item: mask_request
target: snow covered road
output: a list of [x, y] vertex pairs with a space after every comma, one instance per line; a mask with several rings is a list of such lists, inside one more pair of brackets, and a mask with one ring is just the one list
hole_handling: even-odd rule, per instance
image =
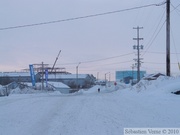
[[118, 90], [120, 91], [96, 93], [98, 92], [91, 93], [85, 92], [69, 95], [62, 95], [58, 93], [25, 94], [15, 94], [8, 97], [0, 97], [0, 135], [70, 135], [119, 135], [123, 134], [123, 129], [133, 127], [178, 127], [180, 123], [179, 117], [180, 111], [176, 108], [179, 103], [179, 97], [172, 95], [167, 97], [165, 96], [160, 97], [156, 96], [152, 96], [152, 94], [139, 94], [128, 91], [122, 90]]

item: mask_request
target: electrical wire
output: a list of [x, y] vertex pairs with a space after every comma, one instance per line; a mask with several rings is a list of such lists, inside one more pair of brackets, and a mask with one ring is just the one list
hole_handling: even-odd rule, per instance
[[[146, 50], [147, 51], [143, 51], [145, 52], [141, 55], [144, 56], [154, 41], [158, 35], [164, 25], [166, 21], [165, 19], [165, 21], [161, 27], [158, 32], [152, 40], [152, 37], [148, 44], [148, 46]], [[160, 20], [159, 24], [158, 24], [156, 29], [153, 35], [157, 32], [156, 31], [158, 28], [162, 20], [165, 13], [166, 12], [164, 12]], [[172, 12], [176, 9], [177, 9], [178, 6], [180, 6], [180, 3], [179, 5], [175, 7], [171, 4], [174, 8], [175, 9], [170, 12]]]
[[164, 22], [155, 36], [147, 48], [142, 55], [143, 56], [144, 56], [153, 43], [162, 29], [166, 21], [166, 19]]
[[[175, 49], [176, 55], [176, 57], [178, 64], [179, 65], [179, 61], [177, 51], [175, 43], [173, 34], [172, 29], [171, 30], [170, 28], [173, 41], [173, 44]], [[179, 66], [178, 66], [178, 67], [179, 67]]]
[[[134, 24], [138, 24], [136, 23], [140, 15], [140, 11], [138, 11], [136, 16], [135, 17]], [[145, 0], [141, 0], [140, 4], [142, 5], [142, 2]]]
[[[167, 53], [165, 52], [151, 52], [147, 51], [146, 53], [148, 53], [159, 54], [163, 54], [163, 55]], [[171, 52], [170, 54], [174, 55], [179, 54], [180, 54], [180, 53], [176, 52], [175, 53]]]
[[[116, 56], [109, 57], [100, 59], [93, 60], [85, 61], [80, 61], [81, 64], [85, 63], [83, 64], [87, 63], [91, 63], [96, 62], [103, 61], [111, 59], [113, 59], [126, 56], [134, 54], [134, 52], [132, 52], [130, 53], [124, 54]], [[72, 63], [63, 63], [59, 65], [75, 65], [79, 63], [80, 62], [74, 62]], [[51, 65], [53, 64], [48, 64]], [[57, 63], [57, 65], [58, 65], [58, 64]]]
[[180, 12], [178, 8], [180, 5], [179, 3], [176, 7], [171, 3], [171, 6], [174, 8], [171, 12], [175, 11], [173, 10], [178, 10]]
[[[163, 63], [153, 62], [144, 62], [142, 63], [154, 64], [165, 64], [167, 63]], [[179, 64], [177, 63], [170, 63], [173, 64]]]
[[156, 68], [156, 70], [153, 69], [155, 68], [151, 68], [142, 66], [141, 69], [149, 70], [153, 72], [161, 72], [161, 74], [163, 69], [164, 71], [164, 68]]
[[95, 65], [92, 66], [94, 67], [99, 67], [111, 65], [114, 65], [126, 63], [133, 62], [133, 60], [129, 60], [125, 61], [117, 62], [105, 64]]
[[176, 10], [176, 12], [180, 17], [180, 12], [179, 14], [180, 10], [177, 9], [178, 6], [180, 6], [180, 4], [177, 6], [175, 7], [171, 2], [171, 5], [174, 9], [170, 12], [174, 12], [172, 11]]
[[1, 31], [4, 30], [16, 29], [21, 28], [30, 27], [44, 25], [57, 23], [70, 21], [82, 19], [90, 18], [94, 17], [107, 15], [112, 14], [123, 12], [128, 11], [139, 9], [153, 6], [160, 6], [165, 4], [165, 2], [161, 2], [163, 3], [156, 4], [152, 4], [141, 6], [135, 7], [124, 9], [113, 11], [101, 13], [88, 15], [84, 16], [76, 17], [65, 19], [52, 21], [37, 23], [32, 24], [28, 24], [16, 26], [12, 26], [8, 27], [0, 28]]
[[[145, 39], [148, 39], [150, 36], [151, 36], [151, 37], [149, 41], [145, 44], [146, 43], [142, 42], [143, 45], [144, 43], [146, 48], [146, 44], [148, 46], [151, 42], [153, 39], [153, 37], [156, 33], [164, 17], [165, 11], [164, 9], [161, 16], [158, 16], [158, 18], [154, 20], [159, 20], [158, 25], [156, 26], [154, 25], [156, 25], [155, 23], [151, 29], [155, 32], [152, 34], [152, 36], [149, 34], [152, 32], [148, 32], [148, 34]], [[153, 29], [154, 27], [155, 29], [156, 30]], [[144, 41], [146, 40], [142, 40]], [[159, 19], [159, 18], [160, 18], [161, 19]]]
[[106, 58], [96, 60], [86, 61], [80, 62], [83, 63], [89, 63], [101, 61], [112, 59], [120, 57], [123, 57], [129, 55], [134, 54], [134, 52], [130, 53], [117, 56]]
[[[164, 11], [158, 24], [153, 34], [154, 35], [156, 36], [153, 38], [153, 35], [147, 44], [147, 47], [145, 48], [147, 48], [144, 52], [142, 56], [146, 55], [145, 54], [148, 50], [158, 35], [160, 31], [155, 35], [156, 31], [157, 33], [158, 28], [160, 25], [165, 13], [165, 11]], [[165, 23], [165, 22], [164, 21], [164, 23]], [[164, 24], [163, 23], [163, 25], [164, 25]], [[161, 30], [161, 29], [160, 28], [160, 30]]]
[[[170, 28], [173, 41], [173, 44], [175, 49], [177, 62], [178, 62], [177, 65], [178, 63], [178, 67], [180, 70], [180, 66], [178, 56], [176, 47], [174, 38], [173, 34], [172, 29], [171, 30]], [[177, 13], [180, 17], [180, 13], [178, 11], [180, 10], [177, 10], [178, 6], [180, 6], [180, 3], [179, 5], [175, 7], [176, 6], [173, 6], [172, 2], [171, 5], [174, 9], [170, 12], [173, 12], [175, 9]]]

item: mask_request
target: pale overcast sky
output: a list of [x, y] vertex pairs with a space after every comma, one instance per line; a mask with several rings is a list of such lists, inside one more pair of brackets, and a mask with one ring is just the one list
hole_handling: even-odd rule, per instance
[[[56, 65], [58, 67], [65, 67], [67, 72], [75, 73], [77, 64], [81, 62], [79, 66], [79, 73], [87, 73], [97, 75], [98, 71], [101, 78], [109, 71], [113, 77], [116, 70], [131, 70], [131, 66], [135, 63], [133, 59], [137, 57], [136, 53], [133, 49], [133, 45], [137, 43], [132, 39], [136, 37], [137, 31], [133, 27], [139, 26], [144, 28], [140, 30], [140, 37], [145, 39], [139, 43], [144, 45], [144, 50], [142, 50], [143, 63], [141, 69], [145, 70], [149, 73], [157, 72], [161, 72], [165, 73], [165, 69], [166, 33], [166, 24], [164, 24], [166, 17], [166, 4], [159, 6], [154, 6], [133, 10], [106, 15], [83, 19], [31, 27], [5, 30], [0, 30], [0, 65], [0, 72], [9, 71], [20, 71], [21, 69], [28, 68], [29, 64], [44, 62], [52, 66], [60, 50], [62, 51]], [[0, 13], [1, 19], [0, 28], [46, 22], [66, 19], [90, 15], [142, 6], [152, 4], [158, 4], [165, 1], [163, 0], [12, 0], [0, 0]], [[180, 40], [179, 36], [180, 30], [180, 0], [171, 0], [171, 63], [171, 72], [179, 74], [180, 72], [177, 64], [180, 58]], [[95, 60], [106, 59], [101, 61]], [[89, 62], [87, 61], [95, 61], [97, 62]]]

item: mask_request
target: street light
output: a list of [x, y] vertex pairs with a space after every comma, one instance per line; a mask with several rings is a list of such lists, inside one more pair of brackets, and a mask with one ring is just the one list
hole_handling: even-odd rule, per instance
[[97, 80], [96, 78], [97, 82], [99, 78], [99, 72], [97, 72]]
[[105, 85], [106, 83], [106, 75], [110, 73], [111, 72], [107, 72], [106, 74], [105, 72]]
[[78, 68], [81, 63], [80, 61], [76, 67], [76, 88], [78, 91]]
[[109, 83], [111, 80], [111, 73], [109, 71]]

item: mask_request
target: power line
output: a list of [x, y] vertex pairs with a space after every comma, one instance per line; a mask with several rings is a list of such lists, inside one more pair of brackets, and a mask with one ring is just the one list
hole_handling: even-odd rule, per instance
[[3, 30], [16, 29], [20, 28], [31, 27], [35, 26], [44, 25], [56, 23], [71, 21], [76, 20], [90, 18], [94, 17], [107, 15], [112, 14], [123, 12], [128, 11], [139, 9], [148, 7], [153, 6], [160, 6], [165, 4], [165, 2], [161, 2], [163, 3], [156, 4], [152, 4], [141, 6], [135, 7], [124, 9], [113, 11], [101, 13], [89, 15], [84, 16], [76, 17], [65, 19], [52, 21], [37, 23], [32, 24], [28, 24], [16, 26], [12, 26], [8, 27], [0, 28], [1, 32]]
[[117, 56], [106, 58], [96, 60], [86, 61], [80, 63], [90, 63], [95, 62], [102, 61], [110, 59], [119, 58], [117, 57], [122, 57], [133, 54], [135, 53], [133, 51], [132, 53], [124, 54]]
[[167, 20], [165, 20], [161, 27], [151, 42], [147, 48], [144, 52], [142, 56], [144, 56], [148, 50], [155, 40], [162, 29], [166, 21]]
[[161, 71], [165, 69], [162, 68], [156, 68], [154, 71], [154, 67], [152, 68], [142, 66], [143, 69], [148, 70], [155, 72], [163, 72]]
[[174, 38], [172, 28], [171, 29], [170, 28], [172, 37], [173, 41], [173, 44], [175, 49], [177, 62], [179, 62], [177, 51]]
[[[121, 57], [122, 57], [134, 54], [134, 52], [129, 53], [116, 56], [110, 57], [99, 59], [87, 61], [81, 61], [81, 63], [91, 63], [96, 62], [103, 61], [116, 58]], [[76, 62], [72, 63], [63, 63], [60, 65], [74, 65], [78, 63]], [[122, 63], [124, 63], [123, 61]]]
[[[157, 37], [160, 32], [166, 21], [167, 20], [165, 20], [161, 27], [153, 39], [151, 38], [150, 42], [148, 43], [148, 47], [147, 48], [143, 54], [142, 56], [144, 56], [150, 47], [153, 43], [154, 41]], [[155, 34], [158, 27], [159, 27], [160, 23], [162, 20], [165, 12], [164, 12], [157, 27], [153, 35]], [[180, 3], [179, 5], [175, 7], [171, 4], [174, 8], [171, 12], [172, 12], [176, 9], [178, 9], [176, 8], [180, 6]]]
[[132, 64], [133, 60], [126, 60], [128, 61], [114, 62], [116, 63], [103, 64], [97, 65], [93, 65], [93, 67], [99, 67], [111, 65], [114, 65], [126, 63], [130, 63], [131, 62]]
[[[154, 64], [167, 64], [165, 63], [153, 62], [145, 62], [143, 63]], [[173, 64], [179, 64], [177, 63], [170, 63]]]
[[[163, 10], [163, 14], [160, 16], [159, 15], [157, 19], [154, 19], [157, 20], [158, 18], [159, 21], [158, 26], [157, 24], [156, 29], [154, 24], [153, 28], [155, 28], [155, 30], [150, 39], [146, 44], [146, 45], [149, 45], [153, 39], [153, 37], [156, 33], [160, 25], [165, 13], [165, 10]], [[148, 36], [146, 37], [149, 37], [150, 36], [150, 32], [148, 32]], [[144, 42], [141, 44], [145, 44]], [[147, 39], [149, 38], [145, 38]], [[160, 21], [159, 19], [160, 18]]]
[[[146, 53], [161, 54], [163, 54], [163, 55], [167, 53], [165, 52], [158, 52], [146, 51]], [[175, 53], [171, 52], [171, 54], [176, 55], [176, 54], [180, 54], [180, 53], [176, 52]]]
[[176, 10], [176, 12], [179, 16], [180, 14], [180, 12], [179, 14], [180, 10], [179, 11], [178, 6], [180, 6], [180, 4], [177, 6], [175, 7], [172, 3], [171, 5], [174, 9], [170, 12], [174, 12], [172, 11]]
[[175, 11], [173, 10], [178, 10], [179, 12], [178, 6], [179, 8], [180, 4], [177, 4], [179, 5], [175, 7], [171, 2], [171, 6], [174, 8], [171, 12]]
[[[147, 49], [145, 51], [142, 56], [144, 56], [146, 52], [147, 52], [151, 45], [152, 45], [157, 36], [157, 37], [160, 31], [160, 32], [164, 24], [165, 24], [166, 20], [161, 27], [160, 30], [157, 32], [158, 28], [164, 16], [165, 12], [164, 11], [160, 20], [154, 32], [152, 37], [151, 38], [147, 44], [147, 47], [146, 47]], [[155, 35], [156, 32], [158, 33]], [[155, 35], [155, 36], [154, 36]], [[154, 37], [153, 36], [154, 36]]]

